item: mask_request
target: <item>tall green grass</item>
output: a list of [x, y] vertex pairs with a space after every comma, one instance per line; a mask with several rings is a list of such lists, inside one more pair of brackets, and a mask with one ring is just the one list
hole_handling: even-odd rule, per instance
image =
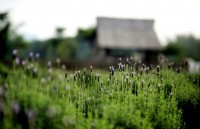
[[[14, 63], [12, 68], [6, 70], [7, 76], [0, 76], [0, 128], [5, 129], [9, 129], [13, 128], [20, 129], [74, 129], [85, 129], [123, 129], [121, 128], [129, 129], [170, 129], [187, 128], [192, 127], [186, 117], [189, 111], [185, 109], [189, 103], [193, 106], [192, 110], [197, 113], [196, 119], [198, 118], [200, 92], [199, 84], [199, 80], [190, 76], [190, 74], [184, 71], [178, 73], [164, 66], [164, 65], [150, 70], [145, 65], [137, 64], [130, 62], [123, 64], [119, 63], [119, 68], [110, 67], [107, 71], [97, 69], [90, 67], [84, 69], [73, 71], [61, 69], [59, 65], [55, 67], [41, 67], [37, 61], [31, 61], [23, 66], [19, 66]], [[193, 83], [192, 79], [197, 83]]]

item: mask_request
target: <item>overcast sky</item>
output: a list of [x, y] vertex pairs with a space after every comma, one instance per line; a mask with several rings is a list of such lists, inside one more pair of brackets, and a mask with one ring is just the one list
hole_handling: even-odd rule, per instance
[[39, 39], [45, 39], [49, 37], [54, 35], [54, 31], [57, 26], [61, 26], [66, 28], [66, 36], [74, 36], [78, 28], [83, 28], [97, 25], [96, 24], [96, 17], [101, 16], [121, 18], [153, 19], [155, 20], [154, 28], [162, 44], [166, 43], [167, 39], [173, 39], [176, 35], [185, 34], [192, 34], [197, 37], [200, 37], [200, 0], [0, 0], [0, 11], [10, 11], [10, 17], [15, 26], [19, 24], [24, 23], [19, 29], [18, 31], [26, 36], [30, 38], [35, 37]]

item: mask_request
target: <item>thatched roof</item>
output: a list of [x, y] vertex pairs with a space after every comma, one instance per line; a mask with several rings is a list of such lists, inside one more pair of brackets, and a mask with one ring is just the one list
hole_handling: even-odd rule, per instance
[[161, 47], [153, 27], [154, 22], [153, 20], [149, 20], [129, 19], [121, 19], [111, 18], [107, 18], [99, 17], [101, 18], [97, 18], [97, 43], [98, 47], [103, 48], [122, 49], [132, 49], [149, 50], [153, 50], [160, 49]]

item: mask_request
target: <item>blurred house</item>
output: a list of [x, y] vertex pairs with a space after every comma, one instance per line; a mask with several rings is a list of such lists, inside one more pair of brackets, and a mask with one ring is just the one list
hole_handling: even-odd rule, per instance
[[143, 61], [149, 63], [154, 62], [157, 60], [157, 56], [160, 50], [161, 50], [161, 46], [154, 30], [154, 20], [138, 19], [122, 19], [112, 18], [98, 17], [97, 20], [97, 25], [96, 46], [97, 52], [95, 58], [96, 59], [102, 60], [102, 58], [109, 57], [129, 57], [133, 55], [133, 53], [139, 53], [143, 55]]

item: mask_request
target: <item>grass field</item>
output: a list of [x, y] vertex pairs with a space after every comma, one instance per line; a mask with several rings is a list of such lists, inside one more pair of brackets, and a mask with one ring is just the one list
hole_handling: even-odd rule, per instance
[[196, 74], [191, 74], [183, 70], [174, 71], [165, 64], [158, 66], [154, 68], [150, 68], [138, 63], [132, 63], [130, 59], [128, 63], [117, 62], [120, 68], [108, 67], [108, 71], [93, 68], [89, 66], [83, 69], [72, 71], [61, 67], [59, 64], [54, 67], [49, 62], [47, 67], [41, 67], [37, 61], [34, 60], [22, 63], [19, 67], [14, 61], [12, 67], [1, 64], [0, 67], [0, 127], [2, 129], [91, 129], [167, 129], [190, 128], [200, 127], [199, 121], [200, 117], [200, 75]]

